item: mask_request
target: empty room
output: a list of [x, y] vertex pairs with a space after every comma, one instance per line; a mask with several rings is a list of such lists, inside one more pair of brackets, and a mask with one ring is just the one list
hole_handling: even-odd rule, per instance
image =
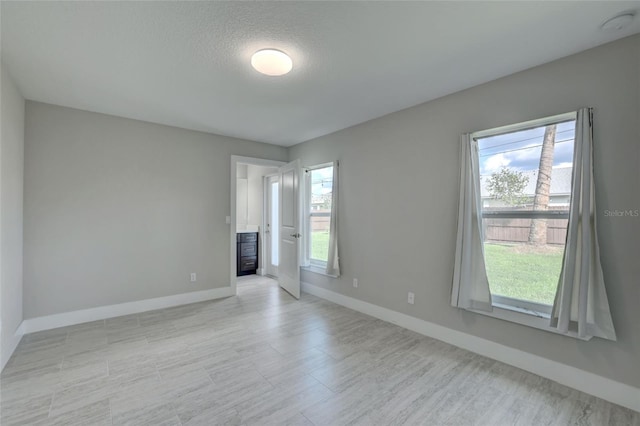
[[640, 15], [640, 1], [2, 1], [0, 7], [0, 425], [487, 425], [640, 425]]

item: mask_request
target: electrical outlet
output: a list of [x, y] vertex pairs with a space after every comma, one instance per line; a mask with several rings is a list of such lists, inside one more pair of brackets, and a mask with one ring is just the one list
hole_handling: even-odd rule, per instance
[[413, 305], [414, 303], [414, 298], [415, 296], [413, 292], [409, 292], [408, 295], [408, 303]]
[[358, 288], [358, 280], [359, 279], [355, 278], [353, 280], [353, 286], [354, 288]]
[[195, 272], [194, 272], [190, 274], [190, 282], [195, 282], [197, 281], [197, 277]]

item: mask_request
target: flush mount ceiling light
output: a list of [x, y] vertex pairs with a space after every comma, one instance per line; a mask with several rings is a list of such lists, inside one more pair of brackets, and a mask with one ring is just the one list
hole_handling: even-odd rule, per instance
[[634, 18], [634, 13], [624, 13], [608, 20], [602, 24], [601, 29], [606, 30], [612, 30], [616, 31], [624, 28], [632, 22]]
[[291, 71], [293, 66], [292, 59], [284, 52], [274, 49], [264, 49], [256, 52], [252, 55], [251, 64], [258, 72], [270, 76], [279, 76], [287, 74]]

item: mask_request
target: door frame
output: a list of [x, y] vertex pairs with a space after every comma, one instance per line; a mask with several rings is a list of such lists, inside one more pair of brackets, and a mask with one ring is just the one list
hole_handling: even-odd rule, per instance
[[[237, 250], [237, 226], [236, 219], [237, 197], [237, 164], [243, 164], [272, 167], [279, 167], [288, 163], [283, 161], [271, 160], [259, 158], [231, 155], [230, 172], [230, 214], [228, 222], [230, 229], [230, 269], [230, 285], [233, 295], [237, 294], [237, 279], [236, 275], [237, 271], [236, 248]], [[260, 234], [264, 231], [261, 229]]]

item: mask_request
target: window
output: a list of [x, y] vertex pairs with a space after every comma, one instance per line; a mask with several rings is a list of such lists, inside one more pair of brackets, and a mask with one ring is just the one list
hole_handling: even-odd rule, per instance
[[484, 255], [485, 265], [493, 306], [514, 310], [542, 317], [550, 316], [561, 272], [570, 209], [575, 129], [575, 113], [538, 121], [533, 127], [529, 122], [525, 128], [517, 125], [506, 128], [475, 133], [471, 135], [477, 145]]
[[307, 172], [306, 186], [307, 202], [307, 230], [306, 234], [310, 237], [306, 239], [306, 257], [310, 266], [325, 269], [328, 260], [333, 184], [333, 166], [322, 165], [312, 169]]
[[585, 340], [595, 337], [617, 340], [606, 293], [604, 276], [599, 256], [593, 159], [593, 108], [581, 108], [575, 112], [491, 130], [461, 135], [460, 156], [460, 185], [455, 254], [451, 299], [452, 306]]

